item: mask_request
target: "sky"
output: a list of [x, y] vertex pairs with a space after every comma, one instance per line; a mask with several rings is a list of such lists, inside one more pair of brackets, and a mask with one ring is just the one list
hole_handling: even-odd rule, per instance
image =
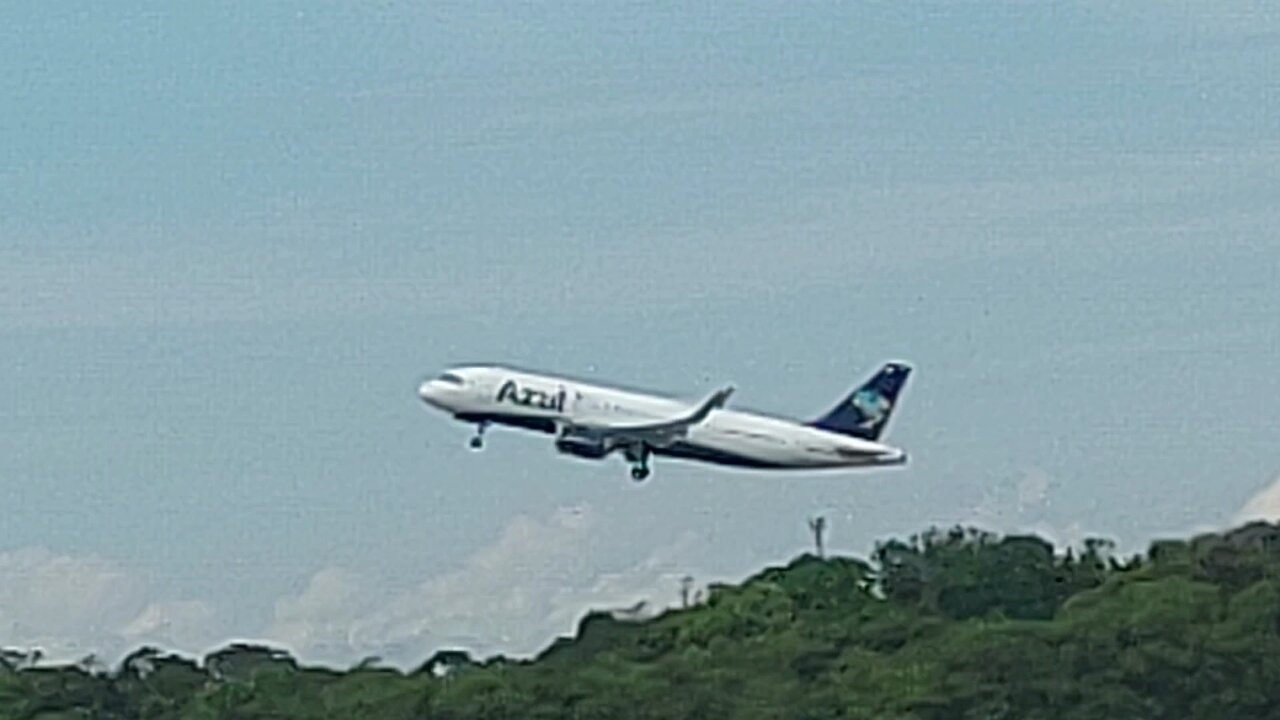
[[[1002, 532], [1035, 532], [1064, 546], [1100, 535], [1135, 553], [1153, 540], [1280, 514], [1280, 374], [1280, 11], [1260, 0], [723, 3], [294, 1], [52, 3], [17, 0], [0, 13], [0, 503], [0, 645], [43, 648], [51, 658], [114, 657], [145, 642], [196, 655], [235, 638], [279, 644], [309, 662], [345, 664], [373, 655], [408, 668], [443, 646], [524, 656], [571, 632], [587, 609], [678, 602], [680, 581], [731, 582], [811, 549], [807, 518], [827, 516], [831, 551], [866, 556], [878, 541], [960, 523]], [[853, 473], [761, 474], [659, 460], [648, 483], [631, 483], [623, 463], [561, 459], [543, 438], [494, 430], [483, 454], [465, 448], [470, 430], [422, 406], [414, 388], [452, 362], [504, 362], [696, 397], [732, 381], [735, 406], [812, 419], [889, 358], [916, 367], [886, 437], [911, 453], [908, 467]]]

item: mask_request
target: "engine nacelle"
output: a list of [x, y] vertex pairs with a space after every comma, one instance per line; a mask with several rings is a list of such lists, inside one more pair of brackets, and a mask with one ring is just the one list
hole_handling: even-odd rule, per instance
[[593, 438], [567, 436], [555, 440], [555, 448], [562, 453], [589, 459], [598, 460], [604, 458], [612, 450], [601, 441]]

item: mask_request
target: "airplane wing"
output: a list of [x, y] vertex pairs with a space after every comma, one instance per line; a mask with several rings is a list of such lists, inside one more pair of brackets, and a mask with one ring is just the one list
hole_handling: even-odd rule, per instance
[[612, 422], [607, 420], [595, 421], [578, 421], [574, 423], [575, 429], [588, 431], [603, 438], [615, 438], [622, 437], [633, 438], [649, 436], [662, 436], [682, 432], [691, 426], [699, 424], [707, 418], [712, 411], [722, 407], [734, 391], [733, 386], [728, 386], [712, 394], [696, 406], [687, 414], [670, 418], [641, 422]]

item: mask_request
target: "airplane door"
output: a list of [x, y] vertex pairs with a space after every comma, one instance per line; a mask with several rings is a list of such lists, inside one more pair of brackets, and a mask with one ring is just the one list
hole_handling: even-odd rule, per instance
[[573, 416], [582, 401], [582, 393], [571, 387], [561, 385], [558, 389], [564, 399], [562, 411], [563, 415], [568, 416]]

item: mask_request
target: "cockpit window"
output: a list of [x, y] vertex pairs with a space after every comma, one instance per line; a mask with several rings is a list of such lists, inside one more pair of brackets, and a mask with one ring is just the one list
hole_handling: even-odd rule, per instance
[[457, 385], [463, 385], [464, 383], [463, 379], [458, 375], [451, 373], [443, 373], [438, 379], [441, 381]]

